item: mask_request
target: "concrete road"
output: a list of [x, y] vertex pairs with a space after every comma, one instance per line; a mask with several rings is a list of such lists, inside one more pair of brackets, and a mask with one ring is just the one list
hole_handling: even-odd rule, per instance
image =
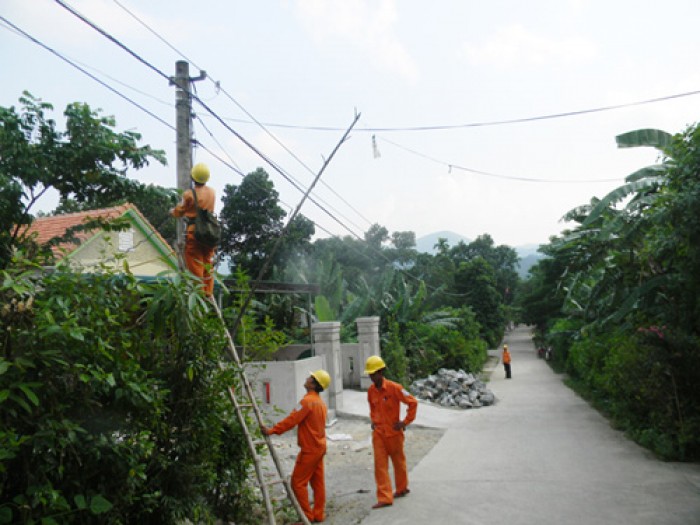
[[[448, 430], [438, 443], [409, 474], [410, 494], [386, 508], [372, 511], [362, 523], [368, 525], [434, 524], [543, 525], [553, 524], [618, 525], [700, 524], [700, 466], [662, 462], [611, 428], [608, 422], [563, 384], [560, 376], [554, 374], [544, 361], [537, 358], [527, 328], [518, 328], [506, 336], [512, 355], [513, 379], [506, 380], [500, 366], [495, 369], [489, 386], [499, 399], [495, 406], [462, 412], [420, 404], [417, 423], [445, 426]], [[367, 415], [366, 394], [346, 391], [343, 411]]]

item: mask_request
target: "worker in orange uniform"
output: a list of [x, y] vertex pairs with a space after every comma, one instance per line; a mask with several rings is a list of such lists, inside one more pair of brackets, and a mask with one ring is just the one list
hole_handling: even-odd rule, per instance
[[[329, 387], [331, 380], [330, 375], [324, 370], [320, 369], [310, 373], [304, 384], [307, 393], [300, 402], [300, 406], [284, 419], [270, 429], [264, 426], [260, 427], [264, 435], [281, 434], [299, 425], [297, 438], [300, 449], [291, 478], [292, 489], [306, 517], [312, 522], [323, 522], [325, 518], [325, 481], [323, 460], [326, 453], [326, 438], [325, 429], [327, 413], [327, 408], [320, 396], [321, 392]], [[312, 510], [308, 495], [308, 486], [310, 482], [314, 495], [314, 506]]]
[[[409, 493], [406, 460], [404, 449], [404, 429], [416, 418], [418, 401], [399, 384], [384, 378], [386, 365], [380, 356], [371, 356], [366, 360], [365, 371], [373, 383], [368, 390], [368, 400], [370, 408], [370, 417], [373, 431], [372, 438], [374, 457], [375, 480], [377, 489], [377, 501], [372, 508], [376, 509], [392, 505], [394, 498], [403, 497]], [[392, 486], [388, 466], [389, 457], [392, 462], [394, 473], [396, 491], [392, 493]], [[407, 412], [403, 420], [400, 419], [400, 403], [407, 404]]]
[[511, 356], [508, 349], [508, 344], [503, 344], [502, 360], [505, 372], [505, 378], [510, 379], [511, 377]]
[[[173, 217], [185, 217], [187, 221], [184, 258], [188, 270], [203, 281], [202, 288], [207, 296], [212, 296], [214, 287], [213, 270], [212, 266], [213, 262], [214, 248], [204, 246], [195, 239], [194, 232], [194, 222], [196, 214], [193, 191], [189, 189], [183, 193], [181, 202], [169, 211]], [[214, 189], [206, 185], [210, 177], [210, 171], [206, 164], [198, 163], [191, 169], [191, 176], [197, 197], [197, 204], [199, 208], [214, 212], [216, 195]]]

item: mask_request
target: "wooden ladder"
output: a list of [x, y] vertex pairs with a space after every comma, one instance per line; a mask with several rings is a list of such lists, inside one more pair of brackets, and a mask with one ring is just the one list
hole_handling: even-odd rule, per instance
[[[227, 352], [236, 365], [239, 373], [242, 386], [241, 392], [237, 394], [232, 387], [227, 390], [231, 402], [234, 407], [253, 459], [257, 477], [268, 516], [269, 525], [276, 525], [269, 487], [276, 484], [283, 484], [288, 498], [296, 509], [301, 521], [305, 525], [311, 525], [301, 508], [291, 486], [290, 480], [284, 476], [282, 465], [269, 436], [265, 436], [259, 440], [254, 440], [246, 421], [244, 410], [252, 410], [259, 427], [263, 425], [263, 418], [251, 385], [246, 375], [229, 331], [226, 325], [220, 309], [215, 299], [211, 297], [210, 301], [222, 324], [227, 340]], [[261, 462], [262, 458], [257, 452], [256, 446], [265, 445], [269, 452], [275, 466], [278, 477], [271, 481], [264, 480]], [[244, 403], [239, 400], [240, 396], [244, 396]]]

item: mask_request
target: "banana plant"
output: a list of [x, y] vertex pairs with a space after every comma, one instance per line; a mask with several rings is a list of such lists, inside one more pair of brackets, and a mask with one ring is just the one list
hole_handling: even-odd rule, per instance
[[[660, 164], [645, 167], [627, 176], [623, 185], [610, 192], [601, 199], [592, 199], [589, 204], [575, 208], [564, 216], [564, 220], [576, 222], [580, 225], [553, 243], [554, 250], [561, 256], [568, 259], [567, 274], [561, 281], [566, 291], [565, 311], [590, 323], [599, 324], [622, 319], [639, 304], [641, 297], [649, 293], [650, 282], [641, 286], [640, 278], [644, 271], [640, 254], [644, 246], [645, 233], [650, 227], [649, 216], [644, 212], [652, 207], [662, 193], [666, 178], [666, 174], [673, 161], [669, 158], [664, 158]], [[664, 155], [664, 148], [670, 146], [673, 136], [660, 130], [646, 129], [634, 131], [617, 136], [616, 140], [619, 147], [655, 147]], [[628, 198], [624, 208], [616, 206]]]

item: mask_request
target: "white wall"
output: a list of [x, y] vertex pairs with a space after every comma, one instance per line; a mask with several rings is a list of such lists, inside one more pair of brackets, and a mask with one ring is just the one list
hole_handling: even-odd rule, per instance
[[[258, 403], [264, 415], [266, 423], [270, 426], [287, 416], [298, 404], [306, 393], [303, 384], [311, 371], [326, 368], [325, 361], [322, 356], [315, 356], [310, 358], [294, 361], [251, 362], [244, 364], [245, 372], [255, 392]], [[328, 406], [328, 394], [325, 390], [320, 396]], [[269, 399], [268, 396], [268, 388], [269, 384]]]

